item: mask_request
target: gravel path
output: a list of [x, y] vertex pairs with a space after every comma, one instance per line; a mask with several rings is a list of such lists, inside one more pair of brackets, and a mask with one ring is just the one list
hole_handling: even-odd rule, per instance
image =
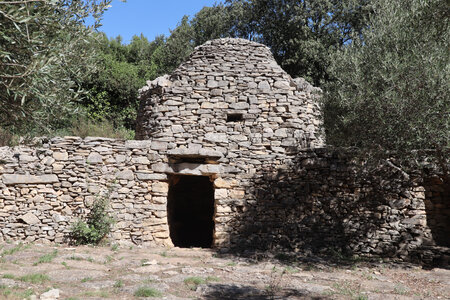
[[290, 257], [282, 253], [274, 257], [263, 255], [251, 255], [244, 257], [233, 255], [222, 255], [213, 250], [199, 249], [119, 247], [115, 246], [93, 247], [86, 246], [80, 247], [41, 245], [3, 244], [0, 248], [0, 299], [135, 299], [139, 296], [152, 296], [157, 299], [340, 299], [450, 299], [450, 270], [442, 269], [425, 270], [417, 266], [398, 264], [373, 263], [352, 261], [338, 262], [311, 257], [307, 258]]

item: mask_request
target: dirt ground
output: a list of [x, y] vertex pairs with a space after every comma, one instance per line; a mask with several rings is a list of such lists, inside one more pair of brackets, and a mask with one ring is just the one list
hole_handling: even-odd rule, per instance
[[450, 299], [450, 269], [440, 269], [424, 270], [419, 266], [350, 260], [343, 261], [339, 259], [332, 260], [314, 257], [294, 257], [281, 253], [274, 256], [265, 254], [252, 254], [245, 257], [231, 254], [222, 254], [210, 249], [150, 248], [112, 246], [94, 247], [70, 247], [66, 245], [12, 244], [1, 244], [0, 249], [0, 299], [54, 299], [59, 294], [59, 299], [134, 299], [145, 296], [157, 299], [358, 299]]

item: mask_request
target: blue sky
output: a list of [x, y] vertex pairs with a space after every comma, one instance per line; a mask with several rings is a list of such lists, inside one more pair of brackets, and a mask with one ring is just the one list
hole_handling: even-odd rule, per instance
[[133, 35], [140, 35], [142, 32], [150, 41], [160, 34], [170, 35], [169, 29], [174, 29], [184, 15], [192, 16], [205, 6], [212, 6], [217, 0], [128, 0], [124, 3], [118, 0], [113, 0], [112, 5], [104, 15], [102, 22], [103, 26], [98, 30], [105, 32], [108, 37], [115, 37], [121, 35], [125, 44], [129, 42]]

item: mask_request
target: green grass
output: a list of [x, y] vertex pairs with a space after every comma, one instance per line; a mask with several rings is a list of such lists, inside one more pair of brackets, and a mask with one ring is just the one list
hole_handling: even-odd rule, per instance
[[11, 255], [21, 250], [23, 250], [27, 249], [32, 245], [26, 245], [25, 247], [23, 243], [19, 243], [19, 244], [12, 248], [5, 250], [4, 249], [0, 255], [0, 256], [4, 257], [3, 256]]
[[208, 276], [205, 280], [208, 282], [219, 282], [220, 280], [220, 278], [213, 276]]
[[60, 263], [67, 269], [70, 269], [70, 265], [69, 267], [68, 264], [64, 261]]
[[111, 246], [111, 250], [115, 252], [116, 251], [118, 250], [119, 246], [118, 244], [114, 244]]
[[3, 278], [8, 279], [15, 279], [15, 276], [11, 274], [5, 274], [1, 277]]
[[97, 297], [106, 298], [110, 297], [110, 294], [106, 291], [87, 291], [82, 294], [82, 296], [93, 297]]
[[216, 282], [221, 280], [217, 277], [211, 276], [204, 278], [193, 276], [195, 277], [189, 277], [184, 280], [184, 284], [191, 290], [195, 291], [196, 290], [198, 285], [213, 281]]
[[121, 288], [125, 285], [124, 284], [122, 280], [118, 280], [114, 283], [113, 287], [116, 288]]
[[106, 264], [110, 263], [113, 259], [113, 257], [112, 257], [108, 255], [107, 255], [105, 260], [104, 263], [105, 264]]
[[139, 297], [161, 297], [162, 295], [162, 293], [154, 288], [143, 286], [144, 287], [140, 287], [135, 291], [134, 296]]
[[225, 265], [229, 266], [235, 266], [238, 264], [235, 262], [230, 262]]
[[48, 263], [52, 262], [53, 259], [57, 257], [57, 255], [58, 251], [56, 249], [49, 253], [44, 255], [40, 257], [38, 261], [33, 264], [35, 266], [42, 263]]
[[33, 296], [34, 292], [32, 289], [20, 290], [21, 288], [18, 286], [8, 287], [5, 285], [0, 285], [0, 296], [4, 296], [9, 300], [11, 295], [13, 299], [28, 299], [32, 294]]
[[50, 279], [46, 274], [36, 273], [34, 274], [29, 274], [18, 278], [20, 281], [27, 282], [35, 284], [40, 284], [46, 281], [49, 281]]
[[82, 281], [80, 282], [84, 283], [90, 281], [94, 280], [93, 279], [92, 277], [86, 277], [80, 280]]
[[93, 263], [95, 262], [93, 258], [91, 257], [84, 258], [79, 256], [72, 255], [72, 256], [68, 258], [70, 260], [81, 261], [83, 260]]
[[73, 256], [71, 256], [67, 259], [72, 260], [79, 261], [84, 260], [84, 258], [77, 256], [71, 255]]

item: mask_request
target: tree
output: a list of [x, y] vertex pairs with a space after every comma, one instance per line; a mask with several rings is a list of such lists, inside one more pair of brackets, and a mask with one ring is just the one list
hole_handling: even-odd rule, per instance
[[[0, 57], [1, 61], [0, 72], [0, 127], [18, 133], [28, 133], [32, 130], [47, 132], [52, 129], [60, 127], [77, 109], [75, 103], [82, 94], [78, 84], [95, 70], [94, 60], [96, 55], [90, 47], [94, 29], [98, 27], [101, 16], [109, 4], [111, 0], [71, 0], [16, 0], [14, 1], [0, 1]], [[89, 26], [84, 25], [88, 16], [94, 17], [94, 25]]]
[[176, 28], [172, 30], [170, 36], [166, 40], [164, 46], [156, 50], [153, 57], [155, 63], [158, 67], [158, 75], [161, 75], [169, 73], [179, 66], [194, 49], [193, 32], [191, 25], [190, 25], [188, 16], [184, 16]]
[[323, 102], [327, 143], [332, 145], [359, 148], [367, 158], [370, 154], [385, 158], [395, 152], [397, 158], [411, 159], [416, 150], [432, 149], [444, 167], [449, 158], [444, 154], [450, 145], [449, 137], [450, 133], [449, 60], [448, 46], [450, 42], [449, 21], [449, 6], [445, 1], [435, 0], [403, 0], [397, 1], [379, 0], [368, 26], [362, 33], [362, 40], [354, 39], [352, 43], [346, 46], [333, 57], [331, 72], [336, 79], [325, 86], [326, 93]]
[[353, 33], [360, 33], [365, 24], [365, 20], [371, 9], [371, 0], [315, 0], [311, 1], [297, 0], [228, 0], [229, 6], [246, 6], [246, 10], [252, 13], [246, 15], [249, 26], [245, 31], [247, 35], [252, 36], [255, 40], [269, 46], [275, 58], [284, 70], [294, 77], [303, 77], [318, 87], [330, 79], [327, 69], [330, 62], [330, 55], [350, 40]]

